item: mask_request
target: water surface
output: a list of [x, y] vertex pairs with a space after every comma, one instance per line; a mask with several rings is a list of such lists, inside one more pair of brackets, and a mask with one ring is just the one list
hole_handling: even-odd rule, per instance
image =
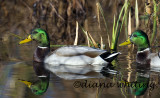
[[[85, 9], [87, 14], [83, 14], [79, 8], [77, 11], [75, 16], [74, 10], [71, 17], [67, 16], [63, 10], [67, 8], [64, 2], [60, 1], [60, 3], [52, 2], [60, 6], [54, 6], [58, 12], [66, 21], [60, 18], [48, 8], [49, 13], [45, 14], [46, 9], [48, 5], [47, 1], [42, 3], [36, 0], [23, 2], [19, 0], [12, 0], [16, 2], [11, 2], [7, 0], [6, 1], [0, 2], [2, 6], [1, 9], [1, 14], [0, 22], [2, 22], [0, 25], [0, 36], [0, 73], [0, 98], [65, 98], [104, 98], [108, 97], [121, 98], [131, 98], [135, 97], [154, 98], [159, 98], [160, 94], [160, 83], [159, 85], [160, 77], [160, 68], [151, 68], [147, 65], [143, 67], [135, 62], [136, 52], [137, 51], [136, 46], [133, 51], [133, 48], [126, 47], [118, 47], [118, 49], [122, 54], [118, 56], [118, 58], [110, 64], [106, 66], [99, 66], [95, 67], [91, 66], [79, 66], [76, 68], [71, 66], [67, 67], [61, 66], [52, 68], [49, 72], [45, 69], [41, 72], [43, 72], [49, 76], [46, 78], [42, 77], [38, 77], [36, 72], [33, 68], [33, 53], [37, 45], [35, 42], [30, 43], [23, 45], [18, 45], [18, 43], [21, 39], [25, 38], [30, 31], [35, 27], [39, 27], [43, 28], [47, 30], [50, 36], [51, 40], [51, 44], [67, 44], [72, 45], [74, 41], [75, 35], [75, 19], [83, 26], [85, 30], [89, 31], [97, 42], [100, 42], [100, 38], [99, 34], [101, 34], [105, 43], [107, 44], [106, 47], [108, 50], [108, 41], [103, 20], [101, 20], [101, 30], [99, 27], [97, 20], [96, 4], [96, 0], [86, 2], [87, 9], [89, 10]], [[100, 0], [103, 8], [105, 12], [106, 19], [108, 24], [109, 32], [112, 32], [113, 19], [114, 13], [118, 17], [119, 10], [122, 6], [123, 2], [119, 0], [120, 1], [110, 0]], [[79, 29], [79, 44], [88, 44], [85, 36], [81, 29]], [[24, 80], [32, 82], [36, 85], [40, 85], [31, 90], [23, 83], [19, 80]], [[37, 92], [36, 88], [41, 88], [45, 91], [40, 96], [32, 92]], [[120, 36], [119, 43], [120, 43], [126, 39], [126, 36], [123, 32]], [[70, 70], [73, 72], [54, 72], [60, 69], [66, 70]], [[140, 13], [143, 13], [144, 7], [140, 6], [139, 5]], [[139, 0], [139, 4], [144, 4], [145, 0]], [[41, 83], [46, 83], [45, 90], [42, 87]], [[142, 87], [135, 87], [135, 82], [138, 85], [145, 85]], [[145, 29], [142, 21], [140, 29]], [[132, 30], [134, 30], [135, 26], [133, 21]], [[14, 34], [22, 36], [20, 38], [16, 37]], [[43, 3], [44, 7], [39, 7]], [[132, 4], [134, 5], [134, 0], [132, 0]], [[44, 13], [40, 13], [39, 10], [43, 12]], [[53, 47], [51, 51], [55, 50]], [[111, 36], [111, 33], [108, 34]], [[124, 31], [124, 27], [122, 31]], [[124, 84], [126, 85], [124, 88]]]

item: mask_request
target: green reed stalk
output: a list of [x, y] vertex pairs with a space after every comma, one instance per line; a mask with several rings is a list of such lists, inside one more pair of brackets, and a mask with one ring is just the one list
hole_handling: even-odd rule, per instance
[[11, 35], [17, 37], [17, 38], [22, 39], [22, 37], [13, 33], [10, 33]]
[[[120, 28], [117, 35], [115, 43], [115, 47], [114, 51], [116, 51], [118, 42], [118, 39], [123, 26], [124, 21], [127, 15], [127, 11], [126, 11], [123, 16], [121, 26], [120, 24]], [[124, 5], [127, 6], [128, 9], [128, 3], [127, 3]]]
[[[126, 10], [123, 16], [122, 21], [119, 31], [118, 35], [119, 34], [121, 32], [123, 24], [127, 16], [127, 12], [128, 13]], [[127, 9], [128, 7], [128, 3], [127, 2], [125, 6], [126, 6]], [[118, 37], [119, 37], [120, 36], [118, 36]]]
[[114, 17], [113, 27], [112, 34], [112, 40], [111, 47], [110, 47], [112, 51], [115, 47], [114, 48], [115, 44], [114, 46], [116, 37], [115, 28], [115, 21], [116, 23], [115, 18], [115, 14]]
[[50, 47], [61, 47], [66, 46], [68, 45], [50, 45]]
[[156, 22], [157, 14], [157, 5], [155, 0], [153, 0], [154, 7], [153, 20], [153, 33], [152, 34], [150, 43], [152, 44], [153, 40], [153, 39], [157, 33], [157, 20]]
[[122, 8], [120, 12], [119, 17], [116, 24], [116, 27], [113, 33], [112, 37], [112, 41], [110, 49], [114, 51], [116, 51], [117, 47], [118, 40], [122, 27], [124, 20], [126, 16], [127, 11], [125, 11], [125, 14], [123, 16], [123, 20], [121, 26], [120, 24], [120, 28], [118, 32], [119, 23], [120, 19], [121, 19], [122, 15], [123, 12], [125, 7], [129, 8], [128, 7], [128, 2], [125, 2], [125, 3]]

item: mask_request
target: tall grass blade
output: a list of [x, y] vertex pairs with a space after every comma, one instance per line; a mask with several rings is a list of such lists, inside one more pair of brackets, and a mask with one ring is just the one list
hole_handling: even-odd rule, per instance
[[74, 44], [75, 45], [79, 44], [78, 43], [78, 30], [79, 26], [78, 28], [78, 22], [76, 20], [76, 34]]
[[96, 3], [96, 4], [98, 7], [100, 11], [103, 18], [104, 24], [105, 22], [105, 28], [107, 33], [109, 48], [110, 46], [110, 39], [108, 31], [108, 29], [106, 21], [103, 10], [99, 2]]
[[[100, 7], [99, 9], [99, 3], [96, 3], [97, 13], [98, 25], [100, 30], [101, 30], [101, 26], [100, 15], [100, 9], [99, 11]], [[103, 49], [104, 49], [103, 44], [103, 40], [101, 34], [99, 34], [101, 39], [101, 44], [100, 48]], [[110, 41], [109, 36], [110, 35], [107, 35], [108, 39], [108, 41]], [[109, 45], [110, 47], [110, 42]], [[105, 20], [104, 19], [104, 21], [105, 21]]]
[[128, 3], [125, 3], [122, 8], [120, 12], [119, 17], [116, 24], [115, 32], [117, 33], [118, 28], [119, 26], [119, 22], [120, 20], [125, 7], [127, 4]]
[[68, 45], [50, 45], [50, 47], [61, 47], [66, 46]]
[[101, 27], [100, 24], [100, 18], [99, 9], [99, 5], [100, 4], [96, 3], [97, 11], [97, 16], [99, 27], [100, 28]]
[[138, 29], [139, 25], [139, 17], [138, 12], [139, 14], [138, 8], [138, 4], [137, 0], [136, 0], [135, 9], [135, 13], [136, 25], [136, 29]]
[[129, 14], [128, 23], [128, 35], [131, 35], [131, 10], [129, 10]]
[[103, 44], [104, 46], [103, 41], [103, 40], [102, 36], [100, 36], [101, 40], [101, 47], [102, 51], [104, 48]]
[[[125, 25], [124, 23], [125, 27], [125, 30], [126, 38], [128, 38], [128, 26], [127, 28], [128, 24], [128, 18], [125, 18]], [[125, 10], [127, 17], [128, 15], [128, 8], [129, 7], [125, 6]], [[130, 0], [125, 0], [125, 3], [128, 3], [129, 1]]]
[[88, 33], [89, 32], [85, 31], [87, 38], [88, 47], [90, 47], [90, 45]]
[[115, 16], [114, 14], [114, 19], [112, 32], [112, 41], [110, 49], [111, 48], [112, 51], [114, 49], [115, 39], [116, 38], [115, 31]]
[[90, 45], [91, 47], [93, 44], [93, 43], [89, 37], [88, 34], [88, 32], [84, 30], [84, 28], [80, 25], [79, 25], [81, 28], [84, 34], [86, 35], [87, 39], [88, 41], [89, 39]]
[[[117, 37], [115, 43], [115, 50], [116, 50], [118, 42], [118, 40], [120, 33], [121, 32], [124, 21], [125, 17], [126, 19], [126, 13], [128, 12], [125, 12], [122, 20], [122, 23], [118, 32]], [[128, 7], [128, 3], [127, 3], [124, 5]]]
[[[123, 18], [122, 17], [122, 22], [120, 28], [116, 37], [115, 46], [114, 52], [115, 51], [116, 51], [117, 46], [118, 42], [118, 39], [123, 26], [124, 20], [126, 17], [126, 13], [128, 12], [125, 12]], [[125, 3], [125, 7], [126, 5], [128, 9], [128, 3]]]
[[87, 32], [89, 36], [89, 37], [93, 43], [93, 44], [95, 48], [99, 48], [97, 44], [89, 32]]
[[50, 4], [50, 5], [52, 9], [52, 11], [54, 11], [57, 16], [62, 20], [65, 21], [65, 19], [59, 14], [58, 13], [56, 10], [55, 6], [51, 3]]
[[157, 5], [155, 0], [153, 0], [154, 9], [153, 18], [153, 32], [151, 38], [151, 42], [150, 42], [152, 45], [153, 41], [153, 40], [155, 36], [157, 33], [157, 20], [156, 22], [157, 14]]
[[10, 33], [11, 35], [17, 37], [17, 38], [22, 39], [22, 37], [13, 33]]
[[[113, 33], [114, 35], [112, 36], [113, 39], [112, 40], [114, 41], [112, 42], [112, 46], [110, 47], [111, 50], [116, 51], [117, 47], [118, 39], [122, 28], [123, 23], [126, 16], [126, 11], [123, 16], [122, 24], [121, 24], [120, 29], [118, 30], [118, 27], [119, 27], [119, 21], [120, 21], [122, 14], [123, 13], [124, 9], [127, 6], [128, 9], [128, 2], [125, 2], [125, 4], [123, 6], [121, 10], [116, 24], [116, 26], [114, 31], [115, 33]], [[117, 30], [118, 30], [118, 31]], [[117, 32], [118, 32], [118, 33]]]

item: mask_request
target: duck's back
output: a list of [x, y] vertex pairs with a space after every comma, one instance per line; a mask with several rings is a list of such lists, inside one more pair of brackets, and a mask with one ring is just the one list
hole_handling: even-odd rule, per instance
[[102, 50], [89, 47], [81, 46], [65, 46], [67, 47], [63, 47], [59, 48], [55, 51], [56, 55], [63, 56], [73, 56], [82, 55], [86, 55], [95, 57], [107, 51]]
[[98, 49], [90, 48], [91, 47], [79, 46], [65, 46], [67, 47], [63, 47], [59, 48], [56, 50], [50, 55], [46, 57], [45, 62], [45, 63], [57, 65], [62, 64], [77, 65], [84, 65], [93, 63], [93, 61], [95, 58], [99, 60], [100, 60], [104, 61], [98, 56], [101, 54], [105, 52], [106, 52], [106, 51]]

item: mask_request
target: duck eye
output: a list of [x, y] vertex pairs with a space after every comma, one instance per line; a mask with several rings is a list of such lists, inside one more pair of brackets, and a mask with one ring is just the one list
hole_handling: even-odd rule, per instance
[[37, 31], [33, 31], [32, 34], [34, 34], [39, 33]]
[[37, 92], [39, 90], [33, 90], [33, 92]]
[[137, 37], [137, 35], [133, 35], [133, 37]]

